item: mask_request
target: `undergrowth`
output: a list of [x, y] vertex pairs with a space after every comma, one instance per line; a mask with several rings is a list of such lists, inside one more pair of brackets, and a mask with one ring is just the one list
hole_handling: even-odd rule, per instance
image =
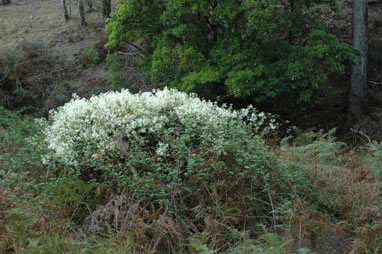
[[[162, 189], [158, 178], [152, 183], [147, 176], [133, 175], [139, 184], [135, 186], [135, 192], [126, 185], [110, 185], [101, 177], [93, 179], [77, 173], [61, 163], [42, 164], [42, 158], [47, 152], [43, 146], [35, 146], [36, 142], [45, 142], [39, 131], [40, 126], [33, 118], [20, 112], [12, 112], [0, 107], [0, 221], [0, 253], [148, 253], [195, 253], [199, 254], [226, 253], [276, 254], [317, 253], [331, 248], [338, 252], [369, 254], [378, 253], [382, 247], [381, 234], [382, 230], [381, 201], [381, 179], [370, 166], [379, 164], [378, 144], [370, 145], [366, 153], [361, 156], [333, 137], [332, 133], [312, 132], [283, 142], [282, 146], [272, 147], [271, 152], [264, 147], [264, 143], [257, 143], [251, 148], [261, 152], [253, 162], [260, 166], [250, 178], [242, 171], [236, 171], [233, 177], [223, 174], [225, 167], [240, 167], [227, 155], [211, 156], [216, 162], [206, 159], [210, 166], [219, 167], [220, 173], [209, 179], [210, 172], [205, 175], [177, 178], [178, 182], [162, 180], [173, 185], [163, 185], [167, 189]], [[247, 157], [250, 153], [242, 147], [244, 143], [240, 141], [245, 132], [236, 128], [230, 129], [228, 137], [235, 137], [236, 133], [241, 134], [231, 143], [226, 140], [228, 148], [240, 143], [238, 148]], [[174, 154], [165, 164], [170, 168], [181, 163]], [[192, 151], [209, 156], [205, 151], [194, 147]], [[297, 244], [302, 240], [313, 243], [303, 246]], [[135, 153], [135, 159], [142, 158], [142, 153]], [[95, 170], [88, 165], [80, 170]], [[177, 146], [173, 146], [183, 152], [184, 146]], [[115, 174], [110, 180], [123, 176]], [[255, 142], [259, 142], [255, 136], [250, 136]], [[150, 162], [154, 168], [160, 164]], [[246, 157], [236, 157], [245, 162]], [[197, 164], [201, 174], [201, 165]]]
[[381, 205], [381, 179], [371, 165], [379, 165], [378, 144], [370, 145], [366, 155], [349, 149], [345, 144], [336, 140], [333, 135], [334, 130], [327, 133], [314, 133], [310, 132], [284, 144], [278, 151], [279, 155], [282, 160], [292, 161], [308, 171], [312, 182], [312, 188], [308, 193], [300, 192], [301, 200], [296, 203], [291, 219], [294, 226], [294, 232], [298, 232], [298, 237], [314, 239], [319, 244], [323, 245], [327, 244], [340, 246], [342, 251], [348, 251], [345, 253], [380, 253], [382, 246], [380, 235], [382, 227]]

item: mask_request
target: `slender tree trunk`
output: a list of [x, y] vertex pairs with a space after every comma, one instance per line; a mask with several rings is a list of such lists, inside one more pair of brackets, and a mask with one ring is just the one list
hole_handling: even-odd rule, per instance
[[[293, 35], [292, 26], [289, 30], [288, 40], [291, 45], [293, 44]], [[294, 1], [292, 0], [290, 2], [290, 10], [292, 14], [293, 15], [295, 11]], [[293, 20], [292, 22], [294, 23]]]
[[65, 0], [61, 0], [63, 11], [64, 19], [66, 23], [69, 19], [68, 10], [67, 12], [66, 2]]
[[106, 10], [106, 1], [108, 0], [102, 0], [102, 12], [103, 16], [105, 16]]
[[353, 68], [351, 78], [351, 82], [348, 107], [346, 129], [351, 128], [354, 124], [359, 123], [366, 103], [367, 81], [367, 67], [368, 45], [368, 0], [353, 0], [353, 46], [360, 51], [360, 55], [356, 57], [356, 62]]
[[11, 3], [10, 0], [1, 0], [1, 3], [4, 5], [10, 4]]
[[85, 20], [85, 14], [84, 9], [83, 0], [78, 0], [78, 5], [80, 20], [80, 26], [86, 26], [87, 24]]
[[111, 9], [111, 0], [102, 0], [103, 10], [102, 9], [103, 15], [103, 16], [108, 18], [110, 17]]

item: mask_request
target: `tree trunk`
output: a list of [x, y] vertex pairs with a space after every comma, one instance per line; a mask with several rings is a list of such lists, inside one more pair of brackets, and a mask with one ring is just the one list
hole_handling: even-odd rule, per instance
[[351, 82], [348, 107], [346, 129], [351, 128], [354, 124], [359, 123], [364, 108], [366, 104], [367, 80], [367, 66], [368, 44], [368, 0], [353, 0], [353, 46], [361, 52], [356, 58], [356, 62], [353, 68], [351, 78]]
[[106, 1], [108, 0], [102, 0], [102, 12], [103, 16], [105, 16], [106, 10]]
[[78, 5], [80, 20], [80, 26], [86, 26], [87, 24], [85, 20], [85, 14], [84, 9], [83, 0], [78, 0]]
[[1, 3], [4, 5], [12, 3], [9, 1], [11, 0], [1, 0]]
[[66, 2], [65, 0], [61, 0], [63, 11], [64, 19], [66, 23], [69, 19], [68, 10], [67, 12]]
[[106, 17], [109, 18], [110, 18], [111, 10], [111, 0], [107, 0], [107, 6]]
[[111, 0], [102, 0], [103, 10], [102, 10], [104, 18], [105, 17], [110, 18], [111, 8]]

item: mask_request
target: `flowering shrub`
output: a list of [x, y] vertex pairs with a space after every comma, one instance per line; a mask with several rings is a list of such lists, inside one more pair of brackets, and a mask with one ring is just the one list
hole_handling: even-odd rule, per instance
[[[258, 112], [252, 108], [236, 111], [228, 107], [218, 107], [215, 103], [203, 101], [195, 96], [172, 90], [166, 90], [132, 94], [126, 90], [119, 92], [111, 92], [87, 99], [82, 99], [76, 96], [67, 104], [51, 112], [50, 120], [43, 122], [44, 145], [47, 151], [43, 158], [45, 164], [59, 170], [57, 174], [66, 174], [70, 172], [85, 181], [94, 181], [110, 186], [135, 205], [118, 205], [109, 208], [119, 202], [110, 201], [107, 207], [95, 215], [97, 223], [114, 225], [117, 231], [137, 231], [135, 242], [139, 242], [154, 238], [157, 249], [163, 243], [173, 246], [189, 237], [192, 232], [203, 235], [206, 239], [211, 239], [225, 248], [240, 235], [231, 235], [234, 230], [246, 230], [260, 221], [254, 218], [268, 217], [274, 207], [269, 205], [269, 191], [274, 185], [275, 193], [287, 193], [287, 191], [278, 191], [281, 182], [287, 177], [296, 177], [296, 172], [289, 174], [287, 168], [281, 165], [268, 151], [262, 140], [255, 134], [264, 128], [275, 128], [275, 121], [267, 114]], [[124, 223], [127, 215], [136, 217], [135, 223]], [[286, 199], [275, 194], [272, 199], [276, 207], [278, 200]], [[115, 211], [126, 216], [117, 216], [104, 211]], [[136, 206], [134, 211], [126, 210]]]
[[119, 92], [111, 92], [85, 99], [74, 96], [70, 102], [50, 113], [50, 122], [45, 122], [44, 131], [45, 141], [49, 152], [43, 156], [44, 164], [59, 163], [77, 172], [83, 179], [107, 183], [117, 188], [129, 186], [136, 191], [140, 191], [145, 193], [166, 195], [168, 188], [172, 188], [170, 183], [183, 182], [185, 177], [195, 177], [201, 180], [214, 179], [217, 174], [242, 175], [253, 175], [253, 171], [256, 167], [257, 156], [267, 153], [260, 139], [253, 134], [267, 123], [267, 128], [275, 128], [275, 121], [267, 114], [259, 113], [251, 107], [238, 111], [226, 107], [218, 107], [215, 103], [203, 101], [194, 95], [190, 95], [174, 90], [166, 90], [132, 94], [126, 90]]
[[[46, 139], [49, 148], [52, 152], [47, 158], [60, 161], [67, 165], [76, 166], [84, 162], [84, 158], [95, 161], [108, 157], [123, 156], [129, 150], [129, 146], [136, 142], [153, 141], [142, 146], [148, 145], [153, 149], [156, 155], [165, 156], [166, 150], [170, 144], [164, 142], [168, 140], [171, 135], [174, 139], [192, 127], [194, 134], [207, 134], [217, 150], [222, 149], [218, 144], [227, 134], [222, 132], [222, 127], [233, 122], [242, 126], [247, 125], [241, 120], [246, 117], [257, 132], [269, 116], [263, 113], [258, 113], [250, 107], [241, 111], [237, 111], [224, 107], [218, 107], [215, 103], [202, 101], [194, 95], [190, 95], [174, 90], [166, 89], [162, 91], [148, 92], [140, 94], [132, 94], [125, 90], [121, 92], [111, 92], [87, 99], [81, 98], [75, 95], [69, 103], [51, 112], [50, 117], [52, 123], [45, 128]], [[269, 128], [276, 128], [275, 120], [271, 118]]]

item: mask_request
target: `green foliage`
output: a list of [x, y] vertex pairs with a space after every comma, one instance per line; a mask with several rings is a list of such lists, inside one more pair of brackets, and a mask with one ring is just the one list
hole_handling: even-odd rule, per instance
[[[342, 208], [349, 206], [353, 202], [358, 202], [358, 199], [354, 199], [354, 194], [347, 195], [352, 192], [354, 187], [350, 184], [352, 177], [357, 178], [358, 176], [350, 176], [351, 172], [346, 167], [349, 162], [354, 163], [346, 156], [344, 156], [348, 149], [345, 143], [337, 141], [334, 136], [335, 128], [326, 133], [321, 130], [318, 132], [311, 131], [300, 135], [289, 145], [284, 144], [282, 148], [287, 150], [293, 155], [289, 159], [294, 166], [300, 168], [300, 173], [297, 181], [296, 190], [298, 196], [315, 207], [321, 212], [337, 216], [343, 216], [345, 212], [355, 212], [349, 208]], [[285, 212], [287, 208], [280, 211]]]
[[15, 208], [5, 212], [5, 217], [6, 237], [0, 237], [0, 254], [4, 249], [5, 253], [12, 250], [16, 253], [20, 253], [20, 252], [27, 243], [38, 234], [32, 228], [38, 219], [27, 211], [20, 208]]
[[122, 66], [123, 65], [119, 64], [117, 54], [108, 54], [106, 60], [109, 66], [110, 70], [110, 74], [108, 77], [108, 79], [111, 84], [113, 88], [113, 90], [116, 90], [119, 86], [124, 87], [124, 80], [122, 77]]
[[255, 240], [248, 240], [244, 241], [234, 248], [228, 251], [229, 254], [280, 254], [284, 253], [285, 248], [287, 244], [287, 242], [281, 240], [279, 236], [275, 234], [271, 233], [265, 233], [261, 235]]
[[2, 48], [0, 52], [0, 80], [1, 88], [5, 89], [10, 82], [15, 82], [19, 79], [17, 73], [19, 69], [20, 62], [20, 58], [16, 52], [16, 48]]
[[67, 218], [73, 222], [82, 222], [90, 213], [98, 202], [94, 196], [94, 192], [93, 191], [96, 186], [96, 183], [86, 183], [76, 177], [70, 176], [65, 176], [61, 178], [53, 178], [49, 181], [41, 184], [38, 186], [41, 190], [40, 195], [36, 197], [36, 209], [41, 210], [41, 213], [47, 220], [60, 222], [60, 218]]
[[217, 250], [210, 250], [207, 245], [203, 243], [199, 240], [197, 239], [193, 239], [191, 242], [191, 247], [199, 254], [216, 254], [217, 252]]
[[342, 161], [342, 158], [336, 154], [347, 148], [347, 145], [345, 143], [336, 141], [333, 135], [336, 130], [332, 129], [327, 133], [323, 133], [322, 130], [316, 133], [312, 132], [309, 132], [303, 135], [298, 138], [297, 142], [305, 139], [305, 140], [309, 142], [308, 144], [302, 145], [296, 148], [297, 152], [307, 157], [315, 158], [315, 160], [321, 164], [331, 164], [331, 165], [339, 163]]
[[371, 142], [373, 143], [368, 144], [368, 151], [365, 158], [367, 163], [368, 163], [368, 167], [370, 171], [370, 173], [377, 177], [381, 178], [382, 176], [382, 143], [379, 143], [375, 141]]
[[46, 54], [46, 46], [40, 41], [23, 41], [20, 47], [21, 49], [24, 53], [24, 58], [29, 59], [36, 58], [45, 54]]
[[123, 65], [120, 61], [116, 52], [113, 54], [108, 54], [106, 58], [107, 64], [108, 62], [110, 72], [108, 76], [107, 75], [108, 80], [112, 86], [113, 91], [114, 90], [129, 89], [129, 91], [134, 93], [139, 92], [140, 88], [132, 83], [128, 78], [126, 74], [126, 70], [125, 70]]
[[299, 248], [296, 253], [297, 254], [315, 254], [308, 248]]
[[89, 44], [88, 47], [85, 48], [83, 56], [83, 64], [87, 65], [89, 67], [93, 67], [100, 61], [100, 57], [98, 52], [94, 44]]
[[[236, 246], [229, 249], [223, 253], [232, 254], [280, 254], [284, 253], [285, 248], [287, 244], [287, 242], [281, 240], [280, 237], [275, 234], [269, 233], [265, 233], [261, 235], [255, 240], [249, 240], [249, 239], [246, 233], [242, 233], [242, 239], [238, 242]], [[199, 254], [209, 254], [222, 253], [217, 250], [212, 250], [202, 241], [198, 239], [192, 239], [191, 244], [192, 248]]]
[[125, 0], [119, 2], [117, 10], [110, 18], [106, 28], [109, 38], [108, 47], [113, 48], [124, 42], [132, 42], [140, 38], [145, 39], [145, 59], [143, 65], [151, 71], [152, 80], [165, 86], [176, 87], [184, 91], [193, 91], [204, 97], [214, 99], [218, 96], [233, 96], [239, 98], [253, 98], [258, 102], [277, 100], [282, 108], [281, 102], [294, 104], [308, 101], [317, 90], [325, 89], [333, 76], [344, 74], [346, 64], [352, 61], [354, 52], [351, 46], [340, 42], [336, 37], [323, 31], [317, 21], [316, 7], [320, 4], [329, 4], [332, 8], [336, 7], [336, 0], [281, 1], [277, 0], [259, 1], [255, 0], [245, 1], [230, 0], [222, 1], [193, 0], [189, 1], [167, 1]]
[[22, 114], [21, 111], [10, 111], [0, 106], [0, 168], [6, 172], [18, 173], [23, 174], [32, 172], [39, 175], [42, 173], [38, 171], [42, 168], [41, 158], [38, 150], [34, 145], [29, 142], [29, 137], [34, 135], [40, 131], [40, 124], [38, 124], [32, 116]]
[[[299, 169], [279, 162], [269, 151], [262, 140], [253, 133], [268, 120], [270, 128], [274, 123], [263, 114], [250, 109], [235, 111], [230, 108], [221, 108], [215, 103], [203, 101], [193, 95], [165, 89], [151, 93], [132, 94], [125, 90], [121, 92], [111, 92], [87, 99], [75, 98], [67, 104], [51, 113], [50, 121], [43, 127], [44, 143], [47, 147], [47, 153], [43, 156], [45, 165], [62, 178], [73, 174], [86, 183], [96, 182], [111, 189], [125, 197], [123, 202], [112, 201], [102, 213], [94, 213], [98, 225], [111, 224], [115, 230], [124, 234], [135, 232], [133, 240], [154, 250], [165, 249], [178, 250], [185, 249], [184, 244], [191, 236], [205, 241], [198, 251], [207, 252], [217, 249], [226, 250], [242, 239], [239, 232], [249, 229], [253, 230], [257, 223], [270, 223], [266, 218], [287, 200], [292, 200], [291, 186], [283, 184], [286, 180], [297, 184], [300, 179]], [[77, 200], [65, 199], [74, 191], [72, 187], [67, 190], [54, 188], [57, 192], [48, 195], [60, 197], [52, 204], [76, 206]], [[102, 218], [109, 210], [137, 218], [134, 223], [122, 228], [118, 225], [125, 225], [126, 216], [117, 217], [113, 214]], [[269, 195], [272, 196], [273, 205], [269, 205]]]
[[0, 87], [1, 93], [0, 102], [0, 106], [4, 106], [13, 109], [19, 109], [21, 108], [28, 109], [29, 112], [34, 111], [35, 107], [41, 106], [43, 102], [48, 89], [46, 88], [52, 80], [57, 78], [56, 74], [57, 70], [52, 70], [54, 65], [55, 58], [52, 57], [44, 47], [44, 45], [38, 42], [28, 41], [24, 41], [12, 48], [0, 47]]
[[[139, 251], [139, 247], [129, 240], [122, 240], [118, 239], [113, 235], [101, 237], [88, 235], [82, 235], [78, 232], [78, 237], [74, 238], [70, 236], [61, 234], [57, 232], [44, 233], [40, 232], [34, 232], [34, 236], [29, 235], [28, 239], [24, 241], [17, 242], [17, 238], [14, 239], [15, 241], [5, 243], [4, 239], [0, 240], [0, 253], [3, 254], [13, 253], [28, 254], [77, 254], [81, 253], [92, 254], [97, 254], [101, 253], [106, 254], [118, 254], [122, 253], [141, 254], [150, 254], [147, 252]], [[20, 224], [20, 231], [25, 235], [26, 233], [27, 225], [23, 219], [19, 218], [18, 221], [13, 220], [6, 224], [14, 226], [16, 224]]]
[[52, 233], [50, 234], [42, 234], [41, 236], [37, 237], [30, 241], [30, 242], [24, 249], [21, 253], [30, 254], [57, 254], [66, 253], [70, 254], [85, 253], [89, 253], [90, 246], [85, 242], [78, 241], [74, 240], [69, 237], [61, 235], [57, 233]]
[[[3, 183], [9, 185], [18, 185], [18, 180], [12, 181], [14, 180], [7, 179], [7, 175], [10, 174], [18, 177], [12, 177], [11, 179], [22, 177], [23, 174], [28, 174], [30, 170], [37, 171], [41, 166], [40, 158], [34, 145], [29, 142], [29, 137], [36, 134], [40, 131], [40, 124], [36, 123], [33, 117], [28, 115], [24, 115], [21, 111], [10, 111], [0, 106], [0, 168], [2, 173], [0, 175], [0, 187]], [[20, 188], [24, 186], [26, 185], [20, 185]]]
[[22, 110], [18, 111], [11, 111], [4, 108], [0, 106], [0, 142], [5, 142], [5, 139], [7, 139], [7, 142], [13, 142], [19, 146], [24, 146], [28, 144], [26, 138], [36, 133], [39, 129], [39, 124], [37, 124], [32, 116], [22, 114]]

